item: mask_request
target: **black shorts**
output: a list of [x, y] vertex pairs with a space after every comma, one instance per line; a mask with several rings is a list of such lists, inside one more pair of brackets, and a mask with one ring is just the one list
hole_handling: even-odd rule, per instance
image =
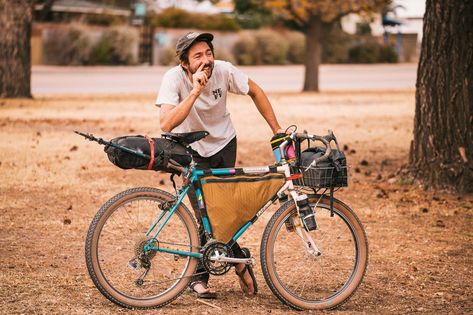
[[222, 168], [230, 168], [234, 167], [236, 162], [237, 146], [237, 140], [235, 136], [225, 147], [215, 154], [209, 157], [202, 157], [197, 153], [193, 154], [193, 158], [196, 163], [196, 168], [199, 169]]

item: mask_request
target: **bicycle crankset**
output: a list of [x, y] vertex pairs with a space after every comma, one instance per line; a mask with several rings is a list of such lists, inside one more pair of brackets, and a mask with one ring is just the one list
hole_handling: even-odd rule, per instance
[[231, 250], [226, 248], [225, 244], [222, 243], [215, 240], [211, 240], [203, 247], [201, 251], [203, 255], [201, 259], [204, 267], [210, 274], [215, 275], [222, 275], [228, 272], [232, 266], [232, 264], [228, 262], [224, 261], [218, 261], [214, 259], [217, 257], [233, 257], [233, 254]]

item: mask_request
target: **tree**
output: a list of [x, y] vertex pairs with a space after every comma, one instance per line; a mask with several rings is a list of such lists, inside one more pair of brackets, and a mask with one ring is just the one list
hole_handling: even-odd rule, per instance
[[0, 16], [0, 97], [31, 97], [30, 85], [31, 79], [31, 63], [30, 56], [31, 54], [30, 41], [32, 21], [32, 9], [33, 1], [25, 0], [19, 0], [15, 1], [7, 0], [0, 0], [0, 12], [3, 12]]
[[262, 2], [258, 0], [239, 0], [234, 2], [235, 6], [234, 8], [235, 18], [241, 27], [248, 29], [257, 29], [269, 24], [272, 22], [272, 15], [270, 10], [264, 6]]
[[411, 144], [410, 155], [410, 165], [416, 176], [428, 185], [436, 187], [452, 188], [460, 193], [467, 192], [473, 192], [473, 27], [473, 1], [441, 1], [427, 0], [424, 20], [422, 46], [418, 68], [416, 88], [416, 106], [414, 122], [414, 139]]
[[344, 16], [350, 13], [366, 14], [380, 11], [391, 0], [361, 0], [357, 1], [349, 0], [300, 0], [296, 1], [290, 0], [266, 0], [265, 3], [268, 8], [272, 10], [273, 14], [287, 20], [293, 20], [306, 35], [306, 51], [305, 70], [304, 91], [319, 91], [319, 78], [318, 73], [321, 57], [321, 50], [322, 30], [323, 24], [327, 24], [327, 27], [338, 21]]

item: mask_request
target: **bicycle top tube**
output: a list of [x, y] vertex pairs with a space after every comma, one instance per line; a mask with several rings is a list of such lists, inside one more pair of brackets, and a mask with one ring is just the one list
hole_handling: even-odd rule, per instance
[[287, 166], [260, 166], [258, 167], [254, 167], [232, 168], [226, 168], [208, 169], [202, 170], [194, 169], [194, 174], [198, 177], [214, 175], [215, 176], [238, 175], [252, 175], [270, 173], [285, 173]]

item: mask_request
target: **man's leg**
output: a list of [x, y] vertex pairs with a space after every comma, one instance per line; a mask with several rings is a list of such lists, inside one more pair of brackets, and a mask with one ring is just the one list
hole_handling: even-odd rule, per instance
[[[197, 220], [200, 243], [201, 246], [204, 246], [207, 241], [206, 238], [205, 231], [203, 226], [201, 213], [198, 204], [194, 187], [191, 185], [187, 195], [190, 202], [194, 211], [195, 216]], [[208, 282], [209, 278], [209, 274], [203, 266], [199, 260], [199, 262], [196, 271], [196, 275], [193, 277], [192, 282], [203, 282], [206, 286]], [[198, 156], [194, 156], [194, 161], [197, 163], [196, 168], [199, 169], [206, 169], [210, 168], [210, 165], [208, 159]], [[195, 288], [196, 290], [199, 288]]]
[[[213, 156], [209, 157], [202, 157], [197, 154], [192, 157], [196, 163], [196, 169], [206, 169], [215, 168], [232, 167], [235, 165], [236, 157], [236, 138], [235, 138], [221, 150]], [[209, 274], [200, 262], [199, 263], [196, 270], [196, 274], [191, 281], [191, 288], [198, 293], [208, 293], [211, 291], [206, 287], [209, 279]], [[207, 241], [204, 228], [203, 227], [202, 218], [195, 193], [195, 189], [192, 185], [187, 194], [195, 214], [197, 220], [200, 243], [202, 247]]]
[[[197, 164], [196, 169], [223, 168], [230, 168], [235, 167], [237, 150], [237, 141], [235, 136], [221, 151], [210, 157], [206, 158], [198, 156], [193, 156]], [[206, 240], [201, 217], [195, 194], [195, 191], [192, 186], [188, 194], [191, 203], [194, 209], [195, 214], [198, 221], [201, 245], [205, 244]], [[243, 276], [245, 284], [248, 288], [249, 293], [252, 294], [255, 290], [255, 284], [248, 272], [244, 272], [246, 266], [242, 264], [235, 265], [235, 270]], [[201, 264], [199, 264], [196, 273], [201, 274], [194, 277], [193, 282], [201, 281], [207, 284], [209, 277], [209, 275]], [[246, 256], [237, 242], [231, 249], [235, 257], [241, 258], [245, 258]], [[198, 288], [194, 286], [194, 290], [198, 291]]]

